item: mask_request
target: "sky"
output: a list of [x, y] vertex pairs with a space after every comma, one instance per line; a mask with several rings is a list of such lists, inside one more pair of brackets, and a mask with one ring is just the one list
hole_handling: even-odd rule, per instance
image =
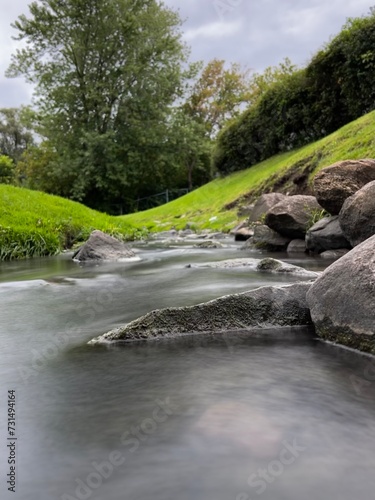
[[[191, 61], [202, 60], [207, 62], [215, 58], [237, 63], [251, 70], [259, 72], [282, 61], [285, 57], [289, 57], [294, 64], [305, 65], [330, 37], [338, 33], [348, 17], [355, 17], [367, 14], [373, 3], [369, 0], [163, 0], [166, 5], [178, 10], [184, 22], [182, 29], [184, 39], [191, 48]], [[10, 62], [11, 56], [19, 44], [11, 38], [17, 32], [9, 26], [21, 14], [27, 14], [30, 0], [0, 0], [1, 9], [0, 24], [0, 107], [14, 107], [30, 104], [33, 88], [21, 79], [7, 79], [4, 74]]]

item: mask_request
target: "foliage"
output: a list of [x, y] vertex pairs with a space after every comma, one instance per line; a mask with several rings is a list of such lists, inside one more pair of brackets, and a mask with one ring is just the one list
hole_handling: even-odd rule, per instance
[[0, 109], [0, 154], [8, 156], [16, 163], [25, 150], [34, 143], [31, 118], [32, 112], [30, 108], [26, 107], [22, 107], [20, 108], [4, 108]]
[[246, 168], [279, 152], [287, 151], [323, 137], [371, 110], [375, 108], [375, 81], [373, 77], [375, 68], [375, 57], [373, 48], [375, 41], [375, 13], [373, 9], [368, 16], [355, 19], [349, 19], [341, 32], [314, 56], [306, 68], [298, 70], [288, 63], [281, 73], [271, 69], [265, 73], [264, 78], [257, 77], [258, 89], [254, 94], [253, 104], [236, 121], [225, 128], [219, 136], [217, 146], [214, 153], [214, 166], [220, 172], [225, 174]]
[[186, 113], [196, 119], [199, 123], [204, 124], [208, 135], [212, 138], [221, 130], [225, 123], [237, 116], [240, 112], [242, 104], [249, 102], [249, 90], [250, 86], [249, 71], [242, 69], [239, 64], [232, 63], [229, 68], [225, 67], [225, 60], [213, 59], [202, 69], [201, 73], [190, 91], [190, 94], [184, 106]]
[[310, 211], [310, 216], [307, 224], [306, 227], [307, 230], [314, 226], [315, 224], [324, 218], [329, 217], [330, 217], [330, 215], [326, 210], [322, 208], [322, 209], [317, 208]]
[[326, 167], [340, 160], [375, 157], [375, 146], [374, 129], [375, 111], [349, 124], [327, 137], [302, 148], [276, 155], [247, 169], [213, 181], [206, 185], [186, 195], [163, 206], [140, 213], [124, 216], [123, 219], [136, 226], [158, 231], [174, 227], [178, 229], [183, 229], [187, 222], [192, 223], [199, 229], [209, 229], [229, 231], [238, 223], [237, 208], [241, 203], [249, 203], [265, 192], [272, 192], [280, 179], [285, 177], [297, 167], [303, 172], [305, 166], [314, 165], [310, 180], [321, 168]]
[[126, 240], [142, 237], [145, 232], [141, 229], [137, 229], [123, 219], [102, 214], [86, 207], [76, 202], [39, 192], [11, 186], [0, 185], [0, 197], [2, 209], [0, 213], [0, 260], [38, 256], [53, 255], [65, 248], [70, 248], [76, 243], [86, 240], [93, 229], [99, 229], [107, 233]]
[[82, 201], [89, 205], [110, 210], [113, 203], [123, 202], [126, 197], [137, 197], [150, 179], [157, 178], [164, 180], [164, 167], [169, 151], [166, 146], [169, 129], [168, 122], [170, 108], [176, 99], [182, 95], [184, 78], [188, 71], [183, 69], [187, 58], [187, 51], [181, 40], [180, 20], [177, 14], [156, 0], [92, 0], [88, 2], [84, 0], [41, 0], [30, 5], [30, 18], [22, 14], [13, 25], [18, 33], [17, 39], [27, 43], [14, 54], [7, 74], [11, 77], [24, 76], [28, 82], [33, 83], [44, 136], [49, 140], [49, 149], [56, 152], [56, 157], [49, 165], [48, 191]]
[[14, 164], [12, 159], [5, 155], [0, 155], [0, 183], [7, 184], [13, 183], [12, 182], [14, 178]]

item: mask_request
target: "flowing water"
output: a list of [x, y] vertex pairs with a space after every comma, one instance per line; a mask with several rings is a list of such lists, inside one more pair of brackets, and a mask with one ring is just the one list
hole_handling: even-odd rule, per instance
[[[352, 500], [372, 500], [375, 489], [375, 362], [371, 359], [315, 340], [311, 332], [304, 329], [243, 332], [234, 335], [194, 336], [173, 340], [109, 346], [87, 346], [88, 340], [155, 308], [188, 305], [267, 284], [287, 283], [290, 278], [258, 273], [247, 269], [186, 268], [186, 264], [245, 256], [233, 244], [225, 249], [207, 251], [185, 246], [173, 248], [143, 247], [140, 262], [84, 266], [72, 262], [69, 255], [55, 258], [0, 264], [1, 402], [0, 497], [21, 500], [60, 500], [85, 499], [116, 500]], [[7, 390], [16, 390], [16, 494], [7, 491]], [[327, 264], [323, 260], [294, 257], [291, 262], [316, 270]], [[265, 257], [256, 253], [247, 255], [256, 258]]]

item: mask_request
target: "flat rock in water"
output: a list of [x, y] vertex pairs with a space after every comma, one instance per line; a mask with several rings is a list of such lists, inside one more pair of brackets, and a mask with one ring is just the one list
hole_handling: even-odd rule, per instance
[[85, 244], [77, 250], [73, 256], [73, 260], [81, 262], [100, 261], [117, 261], [136, 260], [140, 260], [138, 256], [126, 245], [124, 243], [101, 231], [96, 230], [91, 233], [89, 238]]
[[311, 313], [318, 335], [325, 339], [375, 354], [375, 235], [356, 247], [326, 269], [312, 286], [308, 293], [307, 298]]
[[264, 287], [239, 294], [229, 295], [204, 303], [189, 307], [169, 308], [153, 311], [135, 320], [123, 327], [111, 331], [89, 342], [90, 345], [117, 341], [148, 340], [160, 338], [169, 338], [193, 333], [208, 332], [241, 331], [256, 327], [262, 328], [311, 325], [311, 319], [306, 300], [306, 294], [312, 284], [308, 282], [279, 287]]
[[313, 279], [318, 277], [319, 273], [307, 270], [301, 267], [290, 264], [276, 259], [270, 258], [266, 258], [259, 262], [256, 269], [259, 271], [266, 272], [278, 273], [294, 275], [299, 276], [302, 278], [306, 278]]

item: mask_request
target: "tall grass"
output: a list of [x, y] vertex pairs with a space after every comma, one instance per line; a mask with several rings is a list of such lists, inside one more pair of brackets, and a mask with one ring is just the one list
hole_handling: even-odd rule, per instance
[[78, 203], [43, 193], [5, 185], [0, 185], [0, 260], [7, 260], [41, 256], [53, 255], [71, 247], [75, 244], [86, 240], [93, 229], [98, 229], [124, 240], [130, 240], [140, 236], [141, 232], [134, 227], [128, 222], [118, 217], [114, 217], [94, 211]]

